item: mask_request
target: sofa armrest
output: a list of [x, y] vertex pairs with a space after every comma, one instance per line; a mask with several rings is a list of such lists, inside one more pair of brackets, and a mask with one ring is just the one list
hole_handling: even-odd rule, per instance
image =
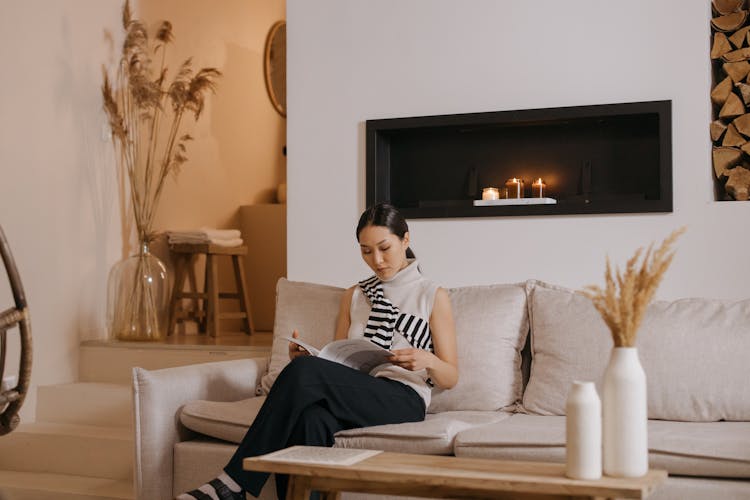
[[173, 451], [175, 443], [188, 439], [193, 433], [180, 424], [179, 413], [183, 405], [192, 400], [235, 401], [253, 397], [262, 377], [267, 370], [268, 360], [259, 358], [206, 363], [151, 371], [139, 367], [133, 368], [134, 413], [135, 425], [135, 453], [134, 478], [137, 500], [168, 500], [173, 498]]

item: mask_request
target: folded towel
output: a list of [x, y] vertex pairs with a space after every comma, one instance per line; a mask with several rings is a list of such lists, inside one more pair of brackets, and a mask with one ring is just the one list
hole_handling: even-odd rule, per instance
[[214, 239], [202, 237], [189, 237], [178, 235], [169, 237], [169, 244], [212, 244], [224, 247], [230, 247], [241, 246], [243, 242], [242, 238], [226, 239]]
[[174, 236], [194, 238], [201, 238], [205, 240], [229, 240], [241, 238], [241, 231], [234, 229], [216, 229], [203, 227], [197, 230], [179, 231], [169, 231], [168, 234], [170, 238]]
[[239, 246], [243, 244], [240, 231], [235, 229], [225, 229], [227, 230], [208, 228], [203, 227], [197, 230], [181, 231], [167, 231], [168, 240], [170, 244], [187, 243], [209, 243], [227, 247]]

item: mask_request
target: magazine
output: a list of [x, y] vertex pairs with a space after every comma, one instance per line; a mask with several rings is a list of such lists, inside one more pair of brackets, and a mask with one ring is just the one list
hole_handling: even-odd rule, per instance
[[257, 457], [262, 460], [330, 465], [352, 465], [367, 458], [381, 453], [381, 451], [373, 450], [338, 448], [332, 448], [313, 446], [295, 446], [278, 451]]
[[285, 339], [302, 347], [314, 356], [333, 361], [358, 370], [369, 373], [375, 367], [382, 364], [389, 363], [389, 357], [393, 355], [391, 351], [379, 346], [364, 338], [348, 339], [339, 340], [328, 343], [322, 349], [318, 349], [297, 338], [289, 337], [284, 337]]

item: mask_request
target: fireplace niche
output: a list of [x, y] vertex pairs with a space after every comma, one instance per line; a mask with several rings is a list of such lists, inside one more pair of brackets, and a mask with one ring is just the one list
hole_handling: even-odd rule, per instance
[[[472, 217], [498, 216], [672, 212], [671, 100], [631, 103], [372, 120], [366, 121], [366, 196], [368, 205], [382, 201], [391, 201], [408, 218]], [[474, 206], [473, 200], [481, 199], [483, 187], [503, 187], [507, 179], [516, 177], [525, 180], [525, 197], [531, 197], [531, 183], [541, 177], [547, 186], [547, 196], [556, 199], [557, 204]]]

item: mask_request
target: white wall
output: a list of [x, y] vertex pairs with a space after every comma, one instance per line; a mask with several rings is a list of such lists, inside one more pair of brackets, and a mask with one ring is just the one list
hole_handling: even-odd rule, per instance
[[[35, 386], [74, 381], [77, 377], [79, 340], [106, 337], [105, 322], [107, 272], [123, 254], [121, 220], [114, 160], [101, 98], [102, 64], [112, 69], [119, 57], [122, 36], [121, 9], [125, 0], [0, 0], [0, 221], [15, 256], [30, 306], [34, 344], [33, 386], [22, 413], [23, 421], [34, 420]], [[182, 175], [165, 189], [155, 229], [239, 226], [239, 205], [271, 201], [277, 184], [284, 180], [285, 162], [280, 150], [285, 141], [285, 122], [269, 104], [263, 80], [262, 57], [266, 34], [274, 21], [284, 18], [284, 0], [263, 1], [222, 0], [221, 5], [209, 0], [130, 0], [137, 16], [153, 27], [163, 18], [172, 19], [176, 35], [175, 52], [177, 62], [192, 54], [197, 67], [217, 66], [224, 74], [196, 129]], [[0, 265], [0, 311], [11, 306], [12, 300]], [[8, 372], [17, 370], [17, 329], [11, 335]]]
[[[32, 382], [34, 386], [75, 380], [76, 375], [79, 335], [90, 336], [103, 331], [107, 272], [120, 252], [119, 219], [111, 144], [101, 139], [104, 117], [101, 111], [101, 65], [114, 57], [115, 44], [120, 45], [116, 33], [108, 40], [104, 30], [118, 27], [120, 0], [31, 1], [0, 0], [0, 67], [4, 68], [0, 88], [0, 221], [15, 257], [26, 292], [31, 314], [34, 351]], [[12, 304], [3, 271], [0, 267], [0, 310]], [[32, 391], [21, 414], [25, 421], [33, 418], [35, 395]], [[14, 361], [18, 355], [15, 341], [10, 355]], [[17, 329], [9, 334], [17, 340]]]
[[291, 279], [348, 285], [367, 274], [352, 233], [365, 203], [365, 160], [364, 121], [369, 119], [672, 99], [673, 108], [674, 213], [662, 214], [410, 220], [413, 245], [427, 274], [447, 286], [517, 281], [536, 278], [575, 288], [602, 281], [605, 255], [622, 264], [637, 247], [659, 240], [681, 225], [689, 228], [678, 244], [678, 253], [657, 295], [664, 298], [688, 296], [745, 297], [750, 270], [744, 259], [750, 239], [746, 228], [750, 203], [713, 201], [708, 125], [710, 121], [709, 2], [679, 0], [608, 2], [585, 0], [519, 2], [515, 0], [394, 0], [374, 2], [365, 0], [288, 0], [289, 156], [288, 170], [289, 196], [288, 272]]

